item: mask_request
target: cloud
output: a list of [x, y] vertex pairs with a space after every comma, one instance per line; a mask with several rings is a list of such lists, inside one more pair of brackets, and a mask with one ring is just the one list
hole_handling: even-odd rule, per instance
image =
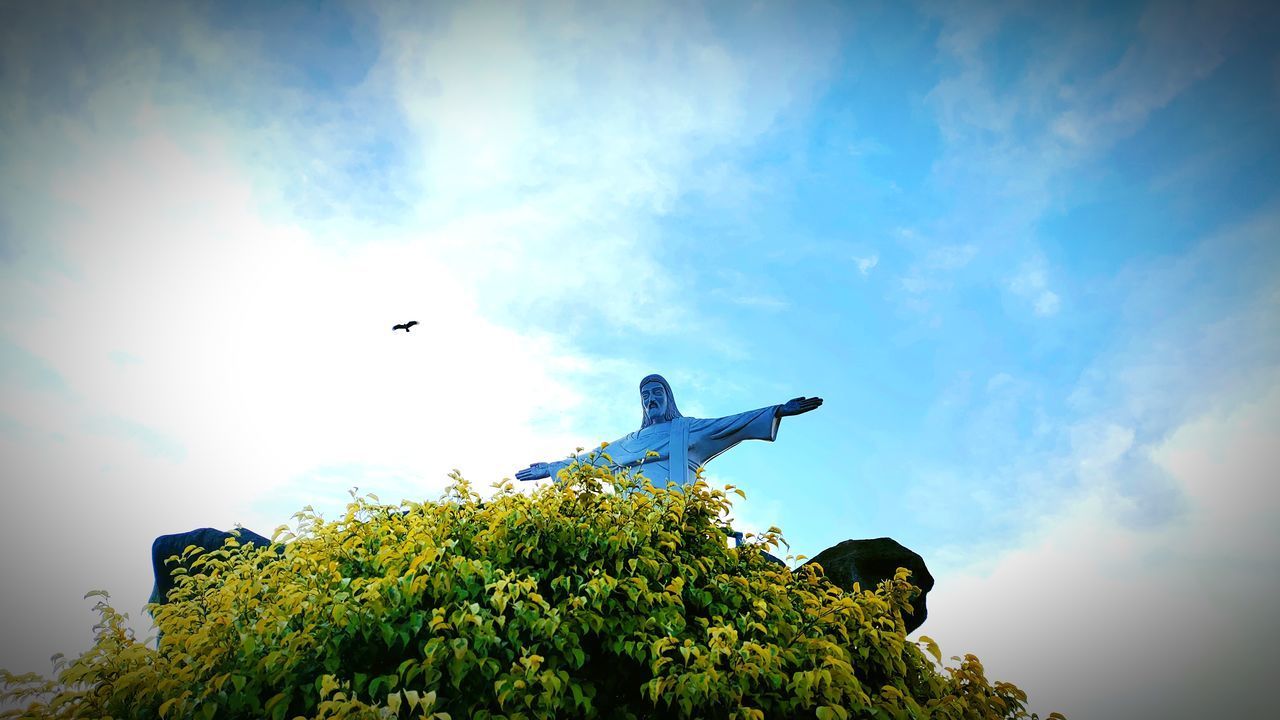
[[767, 279], [752, 277], [732, 268], [721, 268], [707, 274], [704, 280], [711, 288], [706, 296], [724, 301], [743, 308], [773, 312], [781, 311], [790, 307], [790, 303], [785, 297], [779, 297], [779, 289], [770, 284]]
[[740, 295], [729, 297], [730, 302], [740, 306], [765, 310], [774, 311], [783, 310], [791, 306], [786, 300], [769, 295], [759, 294], [753, 294], [749, 295]]
[[979, 254], [978, 246], [971, 243], [942, 243], [911, 228], [899, 228], [896, 233], [898, 242], [915, 258], [903, 275], [898, 278], [898, 284], [907, 294], [904, 304], [907, 308], [917, 312], [928, 312], [935, 309], [939, 300], [952, 290], [961, 274]]
[[[161, 114], [140, 120], [133, 133], [84, 144], [80, 162], [62, 166], [48, 190], [65, 210], [49, 224], [71, 276], [43, 288], [29, 279], [10, 286], [36, 314], [6, 313], [2, 321], [16, 369], [3, 382], [5, 406], [23, 426], [3, 433], [6, 467], [15, 477], [3, 514], [4, 616], [25, 621], [4, 623], [0, 666], [43, 670], [48, 654], [83, 647], [85, 608], [72, 601], [94, 586], [111, 589], [120, 607], [136, 615], [151, 585], [146, 550], [155, 535], [203, 526], [230, 527], [237, 522], [266, 533], [304, 503], [337, 508], [352, 483], [388, 498], [436, 496], [454, 466], [482, 484], [513, 472], [515, 462], [574, 444], [568, 427], [537, 423], [550, 410], [569, 413], [583, 400], [561, 379], [578, 362], [569, 348], [537, 333], [518, 333], [494, 324], [477, 311], [473, 292], [460, 285], [423, 238], [339, 250], [322, 246], [298, 224], [265, 218], [252, 200], [251, 181], [215, 147], [219, 136], [186, 137]], [[353, 470], [344, 483], [310, 482], [321, 468], [345, 465]], [[391, 334], [390, 325], [411, 316], [423, 321], [422, 333]], [[35, 548], [20, 538], [46, 538]]]
[[978, 248], [972, 244], [938, 246], [929, 248], [922, 261], [922, 266], [929, 270], [950, 271], [960, 269], [969, 264], [978, 253]]
[[[947, 314], [966, 307], [957, 297], [975, 298], [992, 286], [1001, 287], [1027, 304], [1036, 317], [1056, 317], [1078, 300], [1066, 291], [1069, 268], [1046, 267], [1043, 232], [1079, 199], [1097, 192], [1096, 177], [1113, 175], [1112, 154], [1146, 129], [1161, 112], [1182, 113], [1180, 101], [1223, 70], [1248, 44], [1253, 28], [1271, 20], [1274, 13], [1257, 3], [1170, 2], [1145, 4], [1133, 14], [1083, 13], [1076, 9], [993, 4], [978, 9], [937, 3], [925, 7], [938, 23], [935, 61], [941, 73], [923, 98], [936, 123], [940, 146], [920, 191], [932, 197], [933, 216], [916, 219], [911, 232], [898, 234], [898, 243], [913, 256], [899, 280], [899, 302], [936, 328]], [[1200, 150], [1172, 146], [1164, 154], [1175, 157]]]
[[1280, 112], [1280, 54], [1277, 54], [1272, 61], [1272, 104], [1276, 112]]
[[17, 385], [49, 391], [66, 392], [66, 382], [57, 371], [39, 357], [28, 352], [5, 338], [0, 337], [0, 383]]
[[1064, 83], [1059, 92], [1068, 101], [1051, 123], [1052, 131], [1070, 146], [1104, 148], [1132, 133], [1143, 124], [1152, 113], [1164, 107], [1193, 84], [1209, 76], [1224, 61], [1230, 36], [1253, 12], [1246, 3], [1179, 2], [1147, 4], [1137, 25], [1135, 38], [1115, 65], [1089, 83]]
[[[1040, 518], [1024, 542], [984, 570], [941, 576], [930, 598], [930, 624], [923, 631], [941, 640], [944, 652], [974, 652], [984, 659], [990, 675], [1023, 685], [1038, 711], [1060, 710], [1070, 716], [1095, 718], [1253, 716], [1270, 706], [1263, 689], [1280, 628], [1270, 601], [1280, 589], [1280, 532], [1272, 520], [1280, 509], [1280, 495], [1271, 482], [1280, 455], [1271, 439], [1280, 423], [1280, 376], [1274, 376], [1262, 397], [1185, 422], [1163, 442], [1150, 449], [1149, 459], [1171, 478], [1190, 500], [1191, 512], [1176, 524], [1136, 528], [1123, 517], [1129, 500], [1104, 482], [1086, 480], [1085, 490], [1051, 515]], [[1084, 478], [1114, 470], [1133, 439], [1132, 430], [1111, 426], [1081, 447]]]
[[1060, 304], [1057, 294], [1048, 290], [1044, 290], [1037, 295], [1033, 307], [1037, 315], [1046, 316], [1056, 314]]
[[[1084, 16], [1073, 10], [1027, 12], [1014, 6], [990, 6], [980, 12], [937, 5], [943, 23], [938, 43], [940, 57], [953, 69], [932, 90], [927, 99], [937, 114], [940, 129], [948, 141], [948, 153], [936, 170], [940, 179], [985, 178], [984, 182], [965, 189], [987, 188], [989, 192], [965, 192], [963, 203], [970, 204], [974, 196], [1035, 201], [1027, 217], [1038, 215], [1047, 200], [1048, 182], [1067, 169], [1106, 150], [1140, 129], [1150, 116], [1210, 74], [1223, 62], [1231, 34], [1245, 25], [1253, 11], [1246, 3], [1172, 2], [1147, 4], [1134, 27], [1116, 23], [1110, 18]], [[1043, 39], [1020, 73], [1011, 76], [995, 72], [1002, 33], [1018, 23]], [[1114, 62], [1098, 62], [1104, 51]]]
[[[1280, 427], [1280, 347], [1275, 339], [1280, 286], [1274, 246], [1275, 207], [1211, 234], [1183, 255], [1135, 263], [1118, 277], [1103, 304], [1115, 309], [1115, 341], [1100, 351], [1065, 398], [1029, 396], [1038, 403], [1067, 405], [1040, 432], [1000, 438], [1019, 422], [996, 401], [1034, 394], [1036, 386], [999, 374], [987, 382], [988, 401], [958, 418], [1003, 458], [983, 481], [992, 490], [989, 506], [972, 517], [1004, 519], [1012, 535], [1003, 541], [982, 541], [980, 532], [932, 553], [936, 581], [926, 633], [938, 639], [946, 653], [978, 653], [992, 676], [1016, 682], [1027, 690], [1037, 711], [1096, 718], [1250, 716], [1268, 705], [1261, 690], [1280, 629], [1269, 606], [1277, 587], [1280, 532], [1270, 520], [1280, 508], [1280, 494], [1270, 480], [1278, 455], [1270, 439]], [[925, 487], [926, 508], [975, 506], [949, 489], [954, 481]], [[960, 413], [954, 402], [937, 413]], [[956, 397], [973, 395], [966, 381]]]
[[[803, 108], [836, 48], [833, 33], [807, 33], [808, 20], [765, 8], [728, 32], [697, 8], [624, 7], [617, 18], [593, 7], [526, 9], [468, 4], [452, 9], [382, 6], [353, 12], [358, 43], [371, 43], [362, 74], [315, 83], [296, 69], [319, 59], [279, 57], [274, 27], [246, 28], [168, 6], [161, 12], [85, 9], [77, 22], [28, 10], [6, 32], [2, 115], [14, 141], [0, 151], [0, 224], [7, 236], [0, 267], [0, 387], [7, 414], [0, 422], [0, 451], [19, 482], [2, 508], [0, 667], [45, 670], [49, 653], [84, 648], [89, 620], [84, 590], [104, 586], [145, 631], [137, 612], [151, 585], [147, 548], [156, 535], [195, 527], [245, 525], [265, 534], [303, 504], [339, 508], [351, 484], [389, 499], [435, 496], [454, 466], [483, 486], [527, 462], [568, 453], [591, 428], [633, 424], [634, 408], [593, 399], [648, 372], [630, 360], [584, 353], [575, 339], [588, 334], [699, 333], [696, 314], [670, 301], [694, 280], [652, 224], [689, 193], [712, 192], [736, 179], [735, 154]], [[412, 335], [390, 333], [392, 323], [420, 320]], [[82, 53], [60, 53], [68, 32]], [[770, 304], [768, 293], [734, 297]]]
[[1117, 147], [1147, 127], [1152, 118], [1218, 71], [1233, 49], [1233, 41], [1266, 11], [1249, 3], [1147, 2], [1136, 16], [1079, 12], [1078, 8], [991, 4], [979, 9], [943, 4], [928, 6], [940, 22], [936, 60], [943, 73], [924, 101], [933, 112], [944, 147], [931, 168], [928, 186], [936, 195], [938, 212], [926, 234], [948, 244], [975, 244], [987, 261], [960, 279], [972, 285], [1000, 282], [1014, 273], [1011, 287], [1025, 296], [1036, 314], [1047, 318], [1060, 312], [1064, 299], [1059, 289], [1047, 286], [1043, 268], [1007, 268], [999, 259], [1040, 255], [1045, 214], [1062, 209], [1074, 197], [1093, 189], [1076, 181], [1093, 175]]
[[[420, 22], [415, 8], [386, 9], [379, 18], [387, 59], [374, 73], [386, 84], [418, 142], [425, 192], [416, 211], [443, 231], [442, 251], [468, 284], [481, 288], [487, 307], [509, 315], [514, 323], [559, 327], [599, 320], [606, 330], [627, 334], [682, 326], [698, 334], [702, 319], [684, 303], [667, 302], [697, 284], [697, 275], [656, 237], [653, 220], [671, 212], [684, 194], [716, 194], [743, 173], [733, 171], [736, 153], [800, 110], [834, 56], [834, 38], [823, 32], [811, 43], [802, 31], [813, 20], [763, 8], [731, 34], [693, 6], [626, 6], [605, 12], [591, 6], [538, 10], [472, 3], [430, 23]], [[586, 294], [595, 299], [587, 308], [576, 300]], [[750, 40], [767, 31], [769, 43]]]
[[1026, 263], [1020, 268], [1019, 272], [1008, 281], [1008, 287], [1011, 292], [1029, 300], [1036, 315], [1043, 316], [1051, 316], [1057, 313], [1061, 305], [1059, 296], [1049, 288], [1043, 260], [1037, 259]]
[[860, 274], [864, 277], [868, 276], [872, 270], [876, 267], [879, 261], [879, 256], [874, 254], [866, 257], [852, 257]]

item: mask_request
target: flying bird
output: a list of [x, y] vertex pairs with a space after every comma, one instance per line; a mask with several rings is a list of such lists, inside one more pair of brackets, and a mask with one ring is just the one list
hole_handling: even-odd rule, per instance
[[410, 321], [403, 324], [398, 324], [393, 326], [393, 332], [402, 329], [409, 333], [412, 326], [419, 324], [418, 321]]

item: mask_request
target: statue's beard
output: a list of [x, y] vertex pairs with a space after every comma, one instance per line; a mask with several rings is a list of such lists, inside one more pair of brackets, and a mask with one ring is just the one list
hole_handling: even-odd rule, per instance
[[646, 403], [642, 398], [642, 411], [641, 428], [670, 421], [682, 416], [676, 407], [672, 398], [668, 395], [662, 403], [652, 399]]

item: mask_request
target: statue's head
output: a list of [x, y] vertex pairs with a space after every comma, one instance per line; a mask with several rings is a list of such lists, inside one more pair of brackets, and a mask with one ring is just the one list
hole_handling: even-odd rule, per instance
[[661, 375], [651, 374], [642, 379], [640, 383], [640, 389], [642, 409], [642, 429], [653, 424], [667, 422], [682, 416], [677, 407], [669, 384]]

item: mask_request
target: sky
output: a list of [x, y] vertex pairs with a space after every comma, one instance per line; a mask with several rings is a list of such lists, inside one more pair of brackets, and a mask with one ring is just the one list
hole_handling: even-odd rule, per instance
[[[708, 480], [742, 487], [735, 526], [783, 529], [793, 554], [811, 556], [845, 539], [890, 536], [923, 555], [936, 579], [924, 627], [946, 655], [978, 654], [991, 677], [1018, 683], [1041, 715], [1056, 709], [1074, 719], [1253, 717], [1270, 707], [1280, 641], [1280, 476], [1280, 12], [1264, 3], [1155, 1], [1144, 3], [316, 3], [2, 3], [0, 21], [0, 668], [48, 672], [50, 655], [85, 650], [94, 618], [85, 591], [104, 588], [145, 637], [150, 541], [160, 534], [239, 524], [268, 535], [305, 504], [334, 515], [356, 487], [386, 500], [439, 498], [453, 468], [484, 489], [533, 461], [558, 459], [639, 427], [638, 379], [663, 373], [685, 415], [718, 417], [811, 395], [825, 398], [819, 411], [783, 420], [776, 443], [746, 442], [708, 465]], [[390, 326], [418, 319], [409, 335]]]

